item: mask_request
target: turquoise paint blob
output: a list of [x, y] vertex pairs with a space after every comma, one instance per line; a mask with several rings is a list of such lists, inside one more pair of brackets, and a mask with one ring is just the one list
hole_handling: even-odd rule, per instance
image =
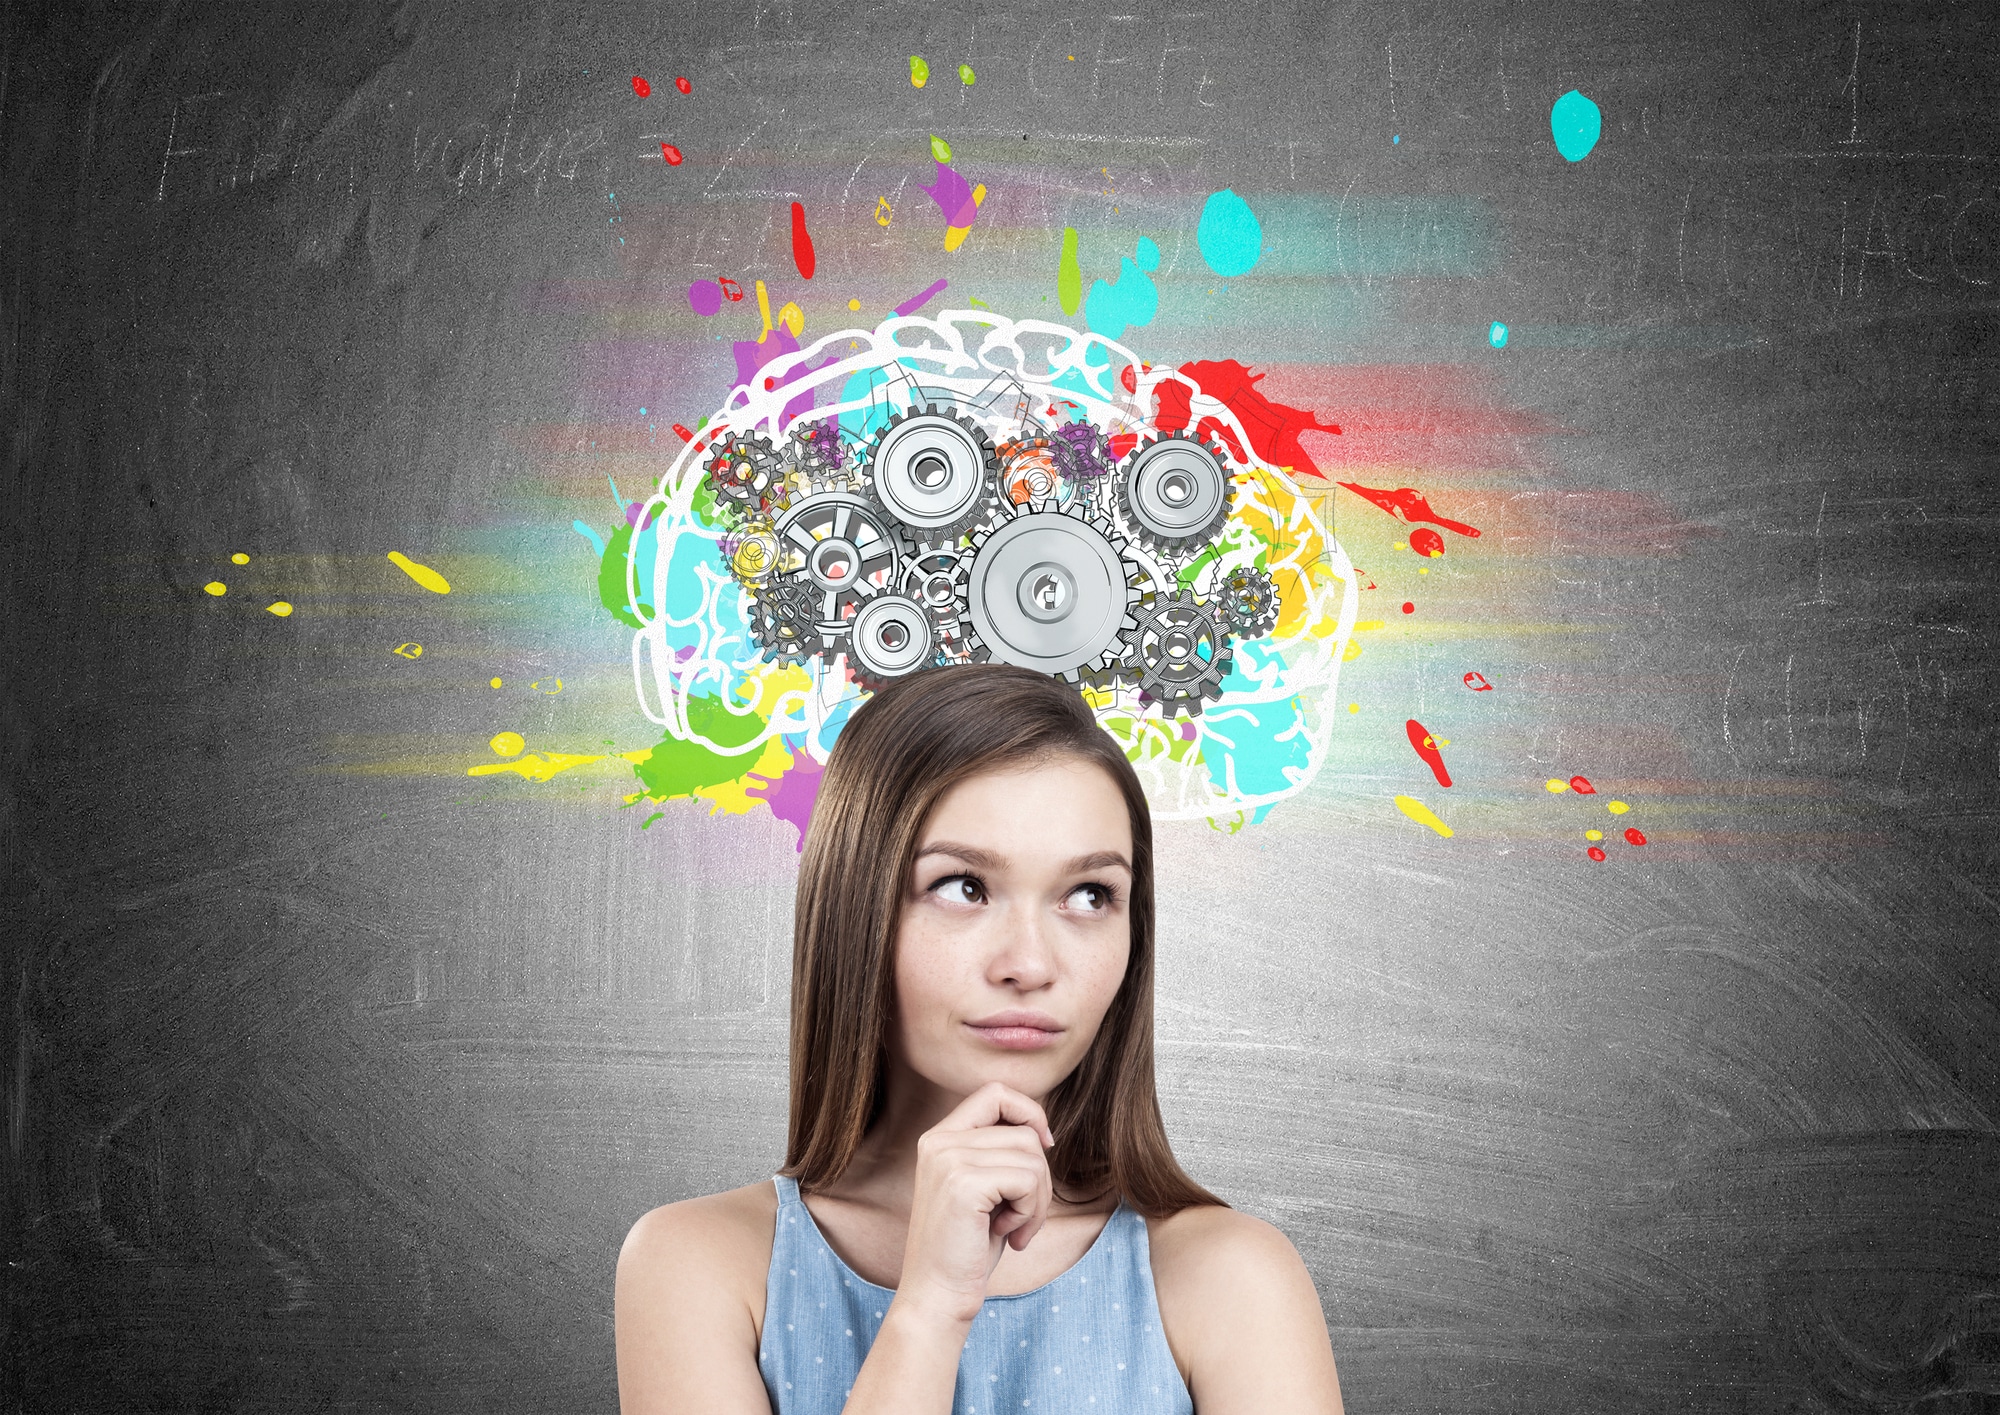
[[1197, 228], [1197, 244], [1206, 263], [1218, 276], [1233, 277], [1247, 273], [1255, 266], [1262, 250], [1263, 234], [1259, 221], [1249, 205], [1231, 189], [1226, 188], [1212, 194], [1205, 203]]
[[[1113, 340], [1122, 337], [1128, 326], [1144, 326], [1152, 321], [1158, 309], [1158, 292], [1153, 282], [1132, 257], [1124, 257], [1116, 283], [1099, 279], [1094, 281], [1086, 298], [1084, 309], [1087, 329]], [[1142, 238], [1138, 252], [1143, 259], [1147, 247], [1152, 247], [1153, 266], [1158, 264], [1158, 248]]]
[[1560, 154], [1571, 163], [1580, 162], [1593, 150], [1601, 134], [1602, 114], [1597, 104], [1577, 90], [1572, 89], [1557, 99], [1551, 108], [1550, 123], [1552, 137]]
[[1501, 322], [1495, 321], [1489, 326], [1488, 337], [1489, 342], [1495, 349], [1505, 347], [1508, 340], [1509, 332], [1508, 326]]
[[1160, 252], [1155, 242], [1148, 238], [1143, 237], [1138, 241], [1135, 253], [1135, 262], [1142, 271], [1153, 272], [1157, 270], [1160, 262]]

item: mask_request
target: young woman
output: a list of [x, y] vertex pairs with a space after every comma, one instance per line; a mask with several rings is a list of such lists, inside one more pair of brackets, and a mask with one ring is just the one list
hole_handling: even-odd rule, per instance
[[796, 897], [788, 1154], [774, 1181], [660, 1207], [638, 1220], [622, 1248], [615, 1285], [618, 1374], [623, 1415], [1189, 1415], [1341, 1415], [1336, 1369], [1315, 1287], [1295, 1248], [1276, 1227], [1228, 1208], [1176, 1164], [1156, 1101], [1153, 1070], [1153, 869], [1150, 814], [1136, 773], [1072, 686], [1029, 669], [985, 663], [928, 670], [894, 682], [854, 713], [831, 756], [806, 838]]

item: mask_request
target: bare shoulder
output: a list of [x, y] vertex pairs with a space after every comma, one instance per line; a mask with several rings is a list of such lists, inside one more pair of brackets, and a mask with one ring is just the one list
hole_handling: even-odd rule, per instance
[[1340, 1415], [1341, 1407], [1335, 1363], [1316, 1286], [1296, 1247], [1281, 1229], [1257, 1217], [1216, 1205], [1199, 1205], [1148, 1224], [1148, 1238], [1163, 1326], [1200, 1415], [1245, 1415], [1278, 1408], [1307, 1415]]
[[629, 1231], [619, 1255], [616, 1278], [615, 1321], [621, 1408], [628, 1415], [704, 1410], [756, 1415], [769, 1409], [756, 1361], [778, 1199], [769, 1181], [657, 1207], [641, 1217]]

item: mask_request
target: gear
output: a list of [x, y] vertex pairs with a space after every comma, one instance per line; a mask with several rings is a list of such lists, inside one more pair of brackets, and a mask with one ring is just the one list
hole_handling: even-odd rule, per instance
[[1138, 627], [1129, 611], [1135, 594], [1130, 583], [1140, 570], [1125, 554], [1125, 543], [1110, 522], [1092, 516], [1080, 502], [1061, 509], [1019, 506], [1005, 521], [975, 534], [960, 614], [969, 625], [973, 656], [1021, 665], [1076, 681], [1081, 672], [1100, 670], [1122, 654], [1122, 637]]
[[744, 516], [736, 528], [722, 537], [720, 545], [724, 561], [740, 583], [754, 591], [769, 582], [778, 569], [779, 545], [774, 526], [767, 515], [753, 512]]
[[1221, 697], [1221, 682], [1232, 666], [1233, 654], [1219, 616], [1208, 608], [1196, 604], [1192, 591], [1183, 590], [1171, 595], [1149, 595], [1137, 609], [1138, 628], [1133, 640], [1133, 655], [1142, 692], [1162, 705], [1168, 715], [1200, 716], [1204, 701]]
[[901, 549], [878, 507], [857, 492], [815, 491], [794, 501], [772, 527], [779, 547], [779, 582], [814, 597], [814, 623], [823, 647], [838, 640], [862, 601], [888, 586], [900, 560]]
[[740, 510], [769, 511], [783, 506], [786, 499], [781, 458], [769, 440], [758, 434], [730, 433], [713, 445], [706, 467], [706, 481], [720, 504]]
[[1259, 638], [1269, 634], [1277, 622], [1280, 604], [1272, 577], [1266, 572], [1242, 565], [1222, 577], [1215, 602], [1225, 618], [1231, 637], [1247, 639]]
[[935, 621], [943, 623], [956, 622], [968, 572], [972, 563], [972, 553], [951, 542], [932, 542], [919, 545], [902, 559], [895, 581], [896, 589], [924, 605]]
[[1059, 427], [1053, 440], [1053, 448], [1061, 475], [1069, 482], [1095, 487], [1115, 469], [1116, 461], [1111, 457], [1108, 437], [1088, 422], [1073, 422]]
[[933, 664], [937, 653], [936, 627], [927, 609], [912, 597], [887, 589], [863, 600], [848, 627], [845, 646], [849, 671], [860, 685], [871, 691], [879, 691], [888, 682]]
[[1149, 439], [1134, 451], [1117, 475], [1117, 491], [1120, 510], [1139, 538], [1168, 553], [1193, 548], [1210, 541], [1228, 520], [1233, 491], [1232, 480], [1220, 450], [1204, 441], [1175, 434]]
[[1039, 506], [1057, 496], [1061, 484], [1062, 466], [1051, 437], [1038, 436], [1002, 443], [998, 450], [1002, 468], [1000, 478], [1008, 501], [1013, 505], [1030, 504]]
[[757, 593], [751, 628], [772, 662], [784, 664], [796, 663], [821, 651], [827, 646], [816, 622], [820, 602], [810, 587], [794, 582], [781, 582], [766, 587]]
[[872, 494], [894, 520], [927, 537], [954, 539], [990, 519], [999, 508], [996, 490], [998, 463], [991, 440], [976, 424], [934, 404], [893, 416], [868, 455]]

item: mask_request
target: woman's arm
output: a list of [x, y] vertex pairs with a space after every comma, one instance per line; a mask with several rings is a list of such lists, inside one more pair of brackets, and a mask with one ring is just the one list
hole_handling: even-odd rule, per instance
[[1203, 1206], [1182, 1211], [1157, 1227], [1150, 1244], [1162, 1318], [1185, 1346], [1189, 1388], [1197, 1415], [1264, 1415], [1275, 1410], [1294, 1415], [1344, 1415], [1336, 1367], [1318, 1292], [1299, 1254], [1282, 1231], [1255, 1217], [1219, 1207]]
[[697, 1199], [655, 1208], [633, 1225], [619, 1256], [615, 1289], [615, 1324], [618, 1385], [622, 1415], [772, 1415], [758, 1366], [756, 1319], [730, 1275], [743, 1272], [744, 1247], [712, 1200]]

